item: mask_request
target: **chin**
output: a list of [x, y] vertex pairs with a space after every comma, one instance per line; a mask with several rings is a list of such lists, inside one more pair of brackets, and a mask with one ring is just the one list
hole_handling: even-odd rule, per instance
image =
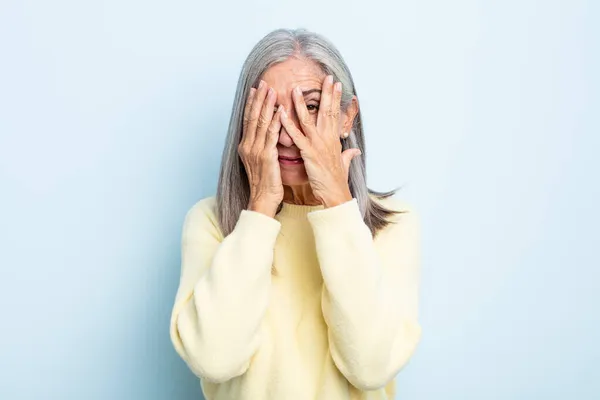
[[282, 171], [281, 176], [282, 184], [288, 186], [293, 186], [304, 185], [309, 182], [308, 177], [305, 170], [303, 168], [302, 171]]

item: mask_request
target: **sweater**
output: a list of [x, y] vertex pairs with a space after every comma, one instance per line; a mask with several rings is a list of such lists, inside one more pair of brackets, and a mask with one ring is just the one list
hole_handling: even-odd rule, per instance
[[356, 198], [331, 208], [284, 203], [280, 212], [273, 218], [255, 211], [243, 210], [232, 232], [225, 237], [221, 234], [215, 213], [215, 196], [197, 201], [184, 218], [181, 243], [181, 277], [171, 317], [170, 336], [176, 351], [199, 380], [206, 400], [342, 400], [393, 399], [394, 379], [415, 351], [421, 332], [417, 317], [420, 247], [419, 219], [412, 208], [392, 197], [377, 201], [389, 209], [405, 211], [390, 217], [391, 223], [374, 236], [363, 220]]

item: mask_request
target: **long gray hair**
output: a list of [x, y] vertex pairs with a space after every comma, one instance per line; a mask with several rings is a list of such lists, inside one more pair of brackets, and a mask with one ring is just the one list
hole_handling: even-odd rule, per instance
[[[315, 61], [322, 69], [324, 73], [333, 75], [335, 81], [341, 81], [343, 89], [341, 103], [341, 109], [345, 112], [356, 92], [351, 74], [341, 55], [334, 45], [321, 35], [302, 29], [295, 30], [279, 29], [268, 34], [256, 44], [245, 61], [239, 78], [232, 110], [228, 132], [222, 158], [217, 192], [216, 211], [223, 235], [227, 236], [234, 228], [243, 209], [247, 208], [250, 197], [250, 189], [247, 174], [238, 153], [238, 146], [242, 137], [244, 105], [251, 88], [257, 86], [261, 78], [268, 68], [295, 56]], [[368, 188], [366, 184], [366, 155], [361, 114], [360, 109], [354, 121], [350, 136], [342, 141], [342, 149], [359, 148], [362, 154], [351, 162], [349, 173], [349, 186], [352, 196], [356, 198], [365, 223], [370, 229], [373, 236], [390, 222], [386, 218], [396, 211], [386, 209], [375, 201], [372, 196], [381, 199], [393, 195], [397, 189], [387, 192], [377, 192]]]

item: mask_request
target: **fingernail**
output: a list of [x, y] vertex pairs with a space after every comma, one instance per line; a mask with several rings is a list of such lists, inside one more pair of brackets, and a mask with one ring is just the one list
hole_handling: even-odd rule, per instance
[[264, 87], [265, 83], [263, 80], [260, 80], [258, 88], [261, 89]]
[[274, 91], [273, 88], [269, 88], [268, 91], [268, 96], [271, 96], [272, 95]]
[[342, 88], [342, 83], [340, 82], [336, 82], [335, 86], [335, 90], [339, 92], [341, 92]]
[[327, 79], [328, 84], [332, 84], [333, 82], [333, 75], [329, 75], [328, 74]]
[[281, 115], [281, 116], [283, 119], [287, 118], [287, 115], [283, 106], [281, 104], [278, 111], [280, 111]]
[[302, 93], [300, 88], [299, 86], [294, 89], [294, 90], [297, 95], [301, 95]]

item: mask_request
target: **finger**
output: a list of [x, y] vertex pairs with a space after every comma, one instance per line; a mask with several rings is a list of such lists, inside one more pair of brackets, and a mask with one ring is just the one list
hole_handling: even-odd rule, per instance
[[245, 141], [247, 137], [246, 133], [249, 120], [251, 107], [254, 99], [255, 98], [256, 90], [255, 88], [251, 88], [244, 108], [243, 121], [243, 128], [242, 133], [243, 131], [242, 140], [240, 141], [244, 142]]
[[260, 114], [257, 122], [255, 142], [254, 145], [261, 149], [265, 147], [265, 138], [274, 114], [273, 110], [276, 99], [276, 95], [273, 88], [269, 88]]
[[299, 121], [301, 127], [306, 136], [311, 137], [315, 132], [316, 127], [314, 125], [311, 118], [310, 114], [307, 109], [300, 87], [296, 87], [293, 91], [292, 97], [294, 101], [294, 105]]
[[326, 124], [330, 118], [327, 113], [331, 111], [332, 98], [333, 76], [329, 74], [324, 80], [322, 85], [321, 98], [319, 106], [319, 110], [317, 122], [317, 127], [321, 128], [325, 122]]
[[357, 148], [352, 148], [344, 151], [341, 155], [343, 164], [346, 169], [347, 172], [349, 168], [352, 160], [353, 159], [362, 154], [361, 150]]
[[332, 131], [333, 135], [337, 138], [339, 137], [341, 126], [341, 120], [340, 116], [341, 112], [342, 82], [336, 82], [333, 88], [332, 101], [332, 106], [334, 117], [333, 115], [334, 128]]
[[272, 120], [266, 135], [266, 139], [265, 148], [267, 149], [274, 148], [278, 141], [281, 128], [282, 124], [281, 123], [281, 113], [284, 107], [280, 105]]
[[308, 150], [308, 140], [306, 136], [298, 129], [288, 116], [282, 105], [281, 108], [281, 122], [283, 126], [298, 148], [302, 151]]
[[267, 93], [267, 86], [265, 82], [261, 80], [258, 89], [255, 94], [248, 119], [246, 134], [247, 136], [247, 142], [250, 146], [254, 145], [256, 133], [256, 129], [258, 121], [265, 97]]

